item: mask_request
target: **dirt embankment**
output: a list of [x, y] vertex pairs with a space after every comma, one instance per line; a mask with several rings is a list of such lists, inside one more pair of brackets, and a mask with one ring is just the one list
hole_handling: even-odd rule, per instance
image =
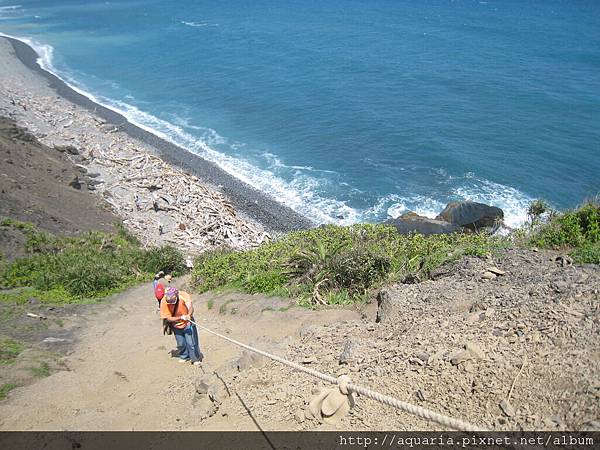
[[[291, 360], [313, 359], [311, 366], [330, 374], [348, 373], [352, 380], [401, 399], [490, 429], [511, 430], [597, 430], [600, 426], [600, 304], [600, 267], [592, 265], [575, 267], [557, 253], [508, 250], [495, 259], [468, 258], [437, 270], [436, 280], [417, 284], [391, 286], [381, 293], [377, 324], [375, 316], [325, 327], [310, 327], [304, 330], [286, 354]], [[236, 390], [244, 391], [261, 417], [286, 417], [303, 429], [320, 428], [316, 421], [305, 419], [307, 384], [303, 377], [290, 377], [287, 369], [272, 365], [272, 371], [255, 370], [233, 381]], [[360, 399], [356, 409], [340, 425], [347, 429], [437, 429], [436, 425], [405, 414], [401, 414], [368, 400]], [[268, 406], [265, 398], [283, 395], [290, 403], [279, 402]], [[267, 382], [276, 393], [264, 391]], [[304, 394], [290, 397], [289, 392]]]
[[[9, 218], [33, 223], [48, 231], [62, 233], [74, 233], [86, 230], [95, 230], [112, 231], [114, 223], [120, 222], [119, 218], [110, 211], [108, 205], [90, 192], [90, 185], [93, 179], [86, 176], [60, 151], [42, 144], [26, 130], [16, 125], [13, 120], [0, 117], [0, 157], [4, 163], [0, 167], [0, 218]], [[23, 238], [22, 234], [7, 227], [0, 227], [0, 249], [8, 259], [21, 256], [23, 248]]]

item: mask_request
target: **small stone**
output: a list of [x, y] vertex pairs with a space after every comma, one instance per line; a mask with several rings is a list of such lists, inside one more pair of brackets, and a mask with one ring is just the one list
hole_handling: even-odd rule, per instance
[[78, 176], [75, 176], [73, 180], [69, 183], [69, 187], [70, 186], [77, 190], [80, 190], [82, 186]]
[[456, 366], [463, 362], [468, 360], [472, 358], [472, 354], [469, 352], [465, 350], [461, 350], [461, 351], [455, 353], [450, 357], [450, 361], [452, 365]]
[[467, 342], [465, 346], [465, 349], [471, 353], [475, 358], [480, 359], [484, 359], [485, 357], [485, 352], [476, 344], [471, 342]]
[[475, 367], [471, 361], [469, 360], [462, 364], [461, 366], [464, 371], [468, 373], [472, 373], [475, 372]]
[[494, 266], [486, 268], [486, 271], [494, 274], [500, 276], [502, 276], [506, 274], [506, 272]]
[[505, 415], [509, 417], [513, 417], [514, 416], [516, 412], [514, 408], [509, 402], [509, 401], [505, 399], [499, 404], [500, 408]]
[[429, 359], [430, 355], [428, 353], [424, 352], [419, 352], [415, 354], [416, 358], [417, 358], [425, 363], [427, 363]]
[[550, 420], [558, 426], [560, 426], [562, 424], [562, 420], [560, 416], [556, 415], [554, 415], [550, 417]]
[[308, 364], [306, 365], [316, 362], [316, 359], [312, 356], [305, 356], [302, 361], [303, 364]]
[[305, 411], [301, 410], [303, 409], [297, 409], [294, 415], [295, 420], [299, 423], [303, 423], [305, 420]]
[[582, 425], [581, 430], [582, 431], [600, 431], [600, 422], [594, 420], [586, 422]]
[[496, 278], [496, 276], [494, 273], [487, 271], [482, 274], [481, 278], [485, 280], [491, 280]]
[[347, 364], [352, 360], [355, 355], [355, 350], [357, 345], [355, 341], [351, 340], [347, 340], [345, 344], [342, 352], [339, 357], [338, 362], [340, 365]]

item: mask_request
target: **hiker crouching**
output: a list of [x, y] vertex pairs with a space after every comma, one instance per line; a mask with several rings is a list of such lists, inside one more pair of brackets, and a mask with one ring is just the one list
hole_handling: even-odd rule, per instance
[[165, 320], [171, 325], [176, 338], [179, 355], [179, 362], [191, 361], [195, 365], [199, 365], [201, 357], [197, 332], [196, 328], [190, 321], [193, 317], [193, 307], [191, 295], [184, 291], [180, 291], [174, 287], [168, 287], [164, 297], [160, 305], [160, 317]]

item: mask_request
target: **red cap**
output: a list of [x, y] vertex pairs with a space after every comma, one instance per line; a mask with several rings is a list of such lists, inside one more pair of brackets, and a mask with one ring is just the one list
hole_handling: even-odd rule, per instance
[[156, 299], [160, 301], [164, 296], [165, 292], [165, 289], [163, 284], [157, 284], [156, 288], [155, 289], [155, 295]]

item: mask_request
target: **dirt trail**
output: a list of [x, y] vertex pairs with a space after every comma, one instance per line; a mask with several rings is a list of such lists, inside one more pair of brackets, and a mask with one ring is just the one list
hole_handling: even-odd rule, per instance
[[[198, 399], [193, 386], [197, 379], [216, 370], [230, 375], [236, 371], [235, 362], [241, 355], [241, 350], [206, 333], [200, 332], [201, 348], [206, 358], [201, 367], [178, 363], [169, 353], [175, 346], [174, 336], [162, 336], [161, 325], [151, 294], [151, 286], [145, 285], [130, 290], [111, 299], [93, 315], [84, 319], [88, 325], [80, 334], [80, 340], [70, 355], [64, 358], [66, 370], [56, 372], [32, 385], [13, 390], [5, 401], [0, 403], [0, 430], [258, 430], [292, 429], [295, 424], [276, 421], [257, 420], [243, 404], [242, 397], [231, 397], [238, 403], [209, 417], [194, 405]], [[316, 313], [289, 305], [287, 301], [240, 294], [222, 294], [215, 297], [196, 296], [196, 318], [199, 323], [223, 332], [238, 340], [283, 353], [297, 331], [308, 324], [325, 325], [335, 321], [357, 318], [359, 313], [349, 310], [332, 310]]]

